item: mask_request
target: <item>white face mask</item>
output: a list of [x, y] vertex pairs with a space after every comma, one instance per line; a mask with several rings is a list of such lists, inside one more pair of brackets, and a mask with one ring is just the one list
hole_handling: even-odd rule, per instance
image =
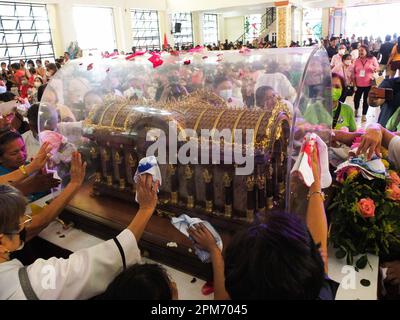
[[345, 49], [340, 49], [339, 52], [340, 55], [344, 55], [346, 51]]
[[219, 96], [225, 100], [226, 101], [228, 101], [232, 96], [232, 89], [228, 89], [226, 90], [222, 90], [219, 92]]
[[345, 65], [350, 66], [352, 62], [351, 60], [345, 60], [344, 63]]
[[2, 94], [6, 92], [7, 90], [6, 86], [0, 86], [0, 94]]
[[39, 81], [35, 81], [34, 83], [34, 87], [37, 88], [38, 88], [43, 84]]

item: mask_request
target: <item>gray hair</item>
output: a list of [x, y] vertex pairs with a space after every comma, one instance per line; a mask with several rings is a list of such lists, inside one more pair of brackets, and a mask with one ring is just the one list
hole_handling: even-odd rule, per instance
[[13, 187], [9, 185], [0, 185], [0, 234], [5, 233], [19, 229], [20, 218], [25, 212], [27, 202], [25, 198], [20, 191]]

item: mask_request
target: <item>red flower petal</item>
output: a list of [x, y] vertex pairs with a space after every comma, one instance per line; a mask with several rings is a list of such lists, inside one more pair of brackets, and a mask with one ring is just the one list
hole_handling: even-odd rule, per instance
[[148, 60], [153, 64], [153, 68], [155, 68], [163, 64], [163, 60], [161, 58], [158, 54], [152, 53], [152, 55]]
[[89, 71], [93, 69], [93, 63], [90, 63], [87, 67], [87, 71]]
[[214, 291], [213, 283], [211, 282], [206, 282], [203, 286], [201, 290], [203, 295], [209, 295], [213, 293]]
[[192, 62], [189, 60], [185, 60], [184, 63], [184, 65], [188, 65]]
[[136, 57], [136, 56], [140, 56], [144, 55], [147, 51], [145, 49], [145, 51], [133, 53], [133, 54], [126, 56], [125, 60], [126, 58], [126, 60], [130, 60]]

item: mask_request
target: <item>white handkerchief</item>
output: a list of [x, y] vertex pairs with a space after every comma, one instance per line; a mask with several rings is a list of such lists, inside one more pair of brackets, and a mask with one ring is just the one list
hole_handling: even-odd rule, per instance
[[[146, 157], [140, 160], [138, 166], [138, 167], [135, 173], [134, 178], [135, 183], [137, 183], [139, 179], [139, 176], [143, 174], [148, 174], [152, 175], [153, 179], [153, 182], [159, 181], [159, 183], [160, 187], [162, 183], [162, 179], [160, 170], [155, 156], [149, 156], [151, 157]], [[138, 202], [137, 197], [137, 192], [136, 194], [135, 201]]]
[[313, 133], [309, 133], [304, 139], [302, 148], [300, 154], [295, 163], [292, 169], [291, 174], [298, 173], [303, 179], [306, 185], [309, 187], [314, 183], [314, 179], [312, 171], [312, 161], [310, 151], [309, 144], [315, 144], [317, 147], [319, 157], [321, 174], [321, 188], [327, 188], [331, 185], [332, 181], [331, 175], [329, 171], [329, 158], [327, 145], [325, 143], [317, 134]]

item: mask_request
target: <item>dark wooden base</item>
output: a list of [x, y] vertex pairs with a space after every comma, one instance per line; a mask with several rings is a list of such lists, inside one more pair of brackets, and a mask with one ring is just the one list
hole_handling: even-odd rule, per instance
[[[61, 218], [74, 223], [76, 227], [103, 239], [109, 239], [115, 236], [127, 226], [132, 220], [138, 209], [136, 204], [107, 196], [97, 196], [93, 194], [93, 183], [87, 183], [80, 190], [61, 214]], [[160, 209], [160, 214], [155, 213], [150, 220], [142, 237], [139, 243], [143, 255], [160, 262], [205, 280], [210, 280], [212, 277], [212, 271], [211, 264], [204, 264], [200, 260], [194, 253], [193, 245], [190, 240], [175, 228], [170, 221], [170, 217], [165, 216]], [[215, 226], [220, 234], [225, 248], [235, 231], [222, 229]], [[170, 247], [166, 245], [170, 243], [176, 243], [178, 247]]]

